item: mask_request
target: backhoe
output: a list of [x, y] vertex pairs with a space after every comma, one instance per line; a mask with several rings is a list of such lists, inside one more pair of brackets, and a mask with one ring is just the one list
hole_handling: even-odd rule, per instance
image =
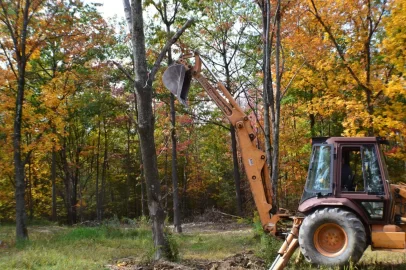
[[[209, 69], [198, 52], [182, 55], [176, 63], [168, 67], [163, 76], [163, 83], [177, 98], [182, 104], [186, 105], [188, 92], [192, 78], [198, 81], [203, 88], [235, 128], [243, 164], [260, 218], [264, 230], [277, 237], [285, 237], [276, 259], [270, 269], [283, 269], [298, 246], [306, 260], [316, 265], [339, 266], [358, 262], [367, 247], [371, 245], [372, 250], [387, 250], [406, 253], [406, 185], [398, 185], [390, 184], [383, 153], [380, 145], [388, 142], [383, 138], [375, 137], [345, 137], [313, 138], [311, 155], [307, 178], [302, 197], [295, 216], [290, 215], [287, 211], [275, 208], [272, 204], [272, 188], [264, 152], [256, 147], [254, 140], [256, 135], [247, 116], [226, 88]], [[211, 83], [201, 72], [202, 63], [211, 74], [216, 83]], [[281, 223], [289, 219], [292, 225], [289, 231], [283, 231]], [[189, 58], [194, 58], [194, 65], [189, 64]]]

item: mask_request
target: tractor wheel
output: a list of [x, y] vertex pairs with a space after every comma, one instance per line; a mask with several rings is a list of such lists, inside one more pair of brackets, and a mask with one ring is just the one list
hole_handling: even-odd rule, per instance
[[346, 265], [351, 261], [357, 263], [361, 257], [366, 247], [366, 235], [364, 226], [354, 213], [338, 208], [326, 208], [317, 210], [313, 213], [305, 218], [299, 232], [299, 242], [301, 250], [306, 260], [314, 264], [321, 265]]

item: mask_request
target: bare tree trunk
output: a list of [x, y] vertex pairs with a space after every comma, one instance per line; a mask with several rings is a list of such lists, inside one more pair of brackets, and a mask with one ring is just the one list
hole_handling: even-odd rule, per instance
[[[131, 15], [127, 19], [127, 23], [132, 26], [132, 42], [135, 78], [134, 82], [138, 112], [138, 128], [146, 187], [149, 213], [152, 223], [153, 241], [155, 249], [154, 259], [158, 259], [170, 256], [170, 248], [164, 233], [164, 228], [165, 212], [161, 204], [161, 195], [160, 184], [157, 165], [157, 160], [154, 136], [154, 115], [152, 107], [152, 85], [154, 78], [163, 59], [171, 45], [175, 42], [183, 32], [192, 22], [190, 19], [165, 45], [157, 59], [151, 71], [149, 72], [146, 59], [145, 37], [144, 32], [143, 17], [142, 13], [143, 9], [141, 0], [132, 0], [131, 5]], [[123, 0], [125, 11], [130, 7], [129, 0]]]
[[26, 173], [26, 179], [27, 177], [26, 184], [26, 188], [28, 188], [28, 197], [27, 201], [29, 214], [29, 220], [32, 220], [33, 218], [33, 204], [32, 187], [33, 185], [31, 167], [32, 163], [30, 158], [27, 162], [28, 168], [28, 173]]
[[52, 191], [52, 221], [57, 221], [57, 217], [56, 200], [56, 157], [55, 146], [53, 146], [52, 154], [51, 169], [51, 173]]
[[174, 230], [179, 233], [183, 232], [182, 231], [180, 212], [179, 196], [178, 183], [178, 175], [177, 173], [178, 169], [177, 158], [177, 154], [176, 150], [177, 148], [176, 127], [175, 106], [174, 101], [174, 97], [172, 93], [170, 96], [171, 117], [172, 129], [171, 133], [172, 149], [172, 176], [173, 192], [173, 196], [174, 226]]
[[241, 185], [241, 179], [239, 170], [239, 166], [237, 154], [237, 145], [236, 138], [235, 129], [233, 125], [230, 125], [231, 143], [232, 147], [233, 167], [233, 171], [235, 187], [236, 203], [237, 216], [242, 216], [242, 206]]
[[160, 183], [158, 175], [157, 161], [154, 134], [154, 117], [151, 104], [152, 96], [152, 91], [151, 87], [145, 87], [148, 89], [142, 91], [138, 96], [137, 102], [138, 100], [139, 116], [139, 131], [141, 147], [141, 151], [143, 158], [143, 164], [148, 202], [149, 215], [152, 222], [152, 226], [154, 246], [157, 248], [154, 258], [159, 259], [166, 256], [166, 249], [168, 248], [168, 244], [164, 235], [164, 227], [165, 213], [161, 204]]
[[[233, 164], [233, 172], [235, 188], [236, 199], [237, 213], [240, 217], [242, 214], [242, 208], [241, 191], [240, 186], [241, 180], [237, 155], [237, 142], [236, 138], [235, 129], [233, 125], [230, 125], [231, 144], [232, 148]], [[231, 87], [230, 61], [228, 61], [225, 46], [223, 46], [223, 52], [222, 57], [225, 70], [226, 80], [226, 87], [229, 92], [233, 94]]]
[[96, 206], [96, 216], [98, 221], [102, 220], [101, 219], [100, 201], [99, 186], [99, 164], [100, 148], [101, 130], [101, 124], [99, 119], [98, 124], [98, 135], [97, 144], [96, 163]]
[[106, 127], [106, 119], [103, 120], [104, 134], [104, 154], [103, 161], [102, 174], [101, 185], [100, 204], [100, 219], [102, 220], [104, 217], [104, 206], [105, 200], [106, 180], [107, 174], [108, 154], [108, 139]]
[[131, 164], [132, 162], [130, 148], [131, 150], [131, 129], [132, 125], [131, 118], [128, 118], [127, 133], [127, 159], [126, 164], [127, 162], [126, 169], [127, 176], [126, 181], [126, 194], [125, 199], [126, 199], [125, 203], [126, 207], [126, 216], [129, 217], [130, 215], [130, 199], [131, 187], [130, 189], [131, 181]]
[[[265, 151], [266, 155], [267, 165], [269, 169], [269, 178], [272, 179], [273, 168], [272, 163], [272, 152], [273, 150], [271, 142], [271, 126], [270, 117], [274, 117], [274, 103], [275, 101], [273, 93], [272, 80], [272, 76], [270, 67], [271, 63], [271, 57], [270, 53], [272, 44], [272, 40], [270, 37], [270, 9], [271, 9], [269, 1], [262, 1], [260, 5], [262, 10], [263, 20], [263, 36], [264, 40], [263, 55], [263, 71], [264, 75], [263, 84], [264, 108], [264, 127], [265, 147]], [[273, 209], [277, 209], [277, 199], [275, 195], [275, 188], [272, 184], [273, 188], [272, 191], [274, 195], [272, 196], [272, 200]]]
[[71, 205], [73, 213], [73, 224], [77, 223], [77, 203], [78, 187], [80, 179], [80, 154], [82, 150], [80, 145], [76, 146], [75, 159], [75, 165], [74, 174], [72, 178], [73, 183], [72, 184], [72, 189], [73, 187], [72, 194], [72, 198]]
[[[15, 174], [15, 188], [16, 210], [16, 236], [17, 240], [28, 239], [28, 233], [26, 225], [25, 193], [25, 185], [24, 181], [25, 175], [24, 169], [25, 163], [22, 159], [21, 146], [21, 136], [22, 122], [23, 106], [25, 86], [25, 75], [27, 59], [26, 54], [26, 46], [27, 30], [29, 19], [28, 14], [31, 3], [26, 0], [23, 13], [23, 26], [21, 30], [21, 37], [16, 37], [17, 33], [10, 31], [11, 36], [15, 39], [20, 38], [21, 44], [14, 44], [15, 46], [18, 70], [18, 86], [15, 106], [14, 125], [13, 143]], [[18, 9], [14, 12], [20, 12]], [[16, 47], [19, 45], [22, 47]]]
[[146, 216], [145, 201], [145, 197], [144, 180], [144, 176], [143, 178], [144, 173], [142, 169], [141, 172], [140, 182], [141, 188], [141, 214], [142, 216]]
[[161, 196], [160, 183], [158, 173], [156, 152], [154, 136], [154, 116], [152, 108], [152, 83], [149, 79], [146, 58], [144, 29], [142, 11], [142, 0], [132, 0], [131, 6], [132, 16], [132, 37], [134, 64], [135, 82], [135, 89], [137, 97], [138, 119], [138, 130], [140, 138], [141, 150], [148, 202], [149, 214], [152, 222], [153, 242], [156, 249], [154, 256], [156, 260], [167, 256], [167, 250], [169, 247], [164, 234], [164, 228], [165, 212], [161, 204]]
[[[20, 64], [19, 67], [19, 72], [18, 89], [16, 101], [16, 109], [14, 123], [14, 134], [13, 141], [14, 155], [15, 177], [15, 188], [16, 210], [16, 236], [17, 240], [28, 239], [28, 233], [26, 223], [25, 198], [25, 184], [24, 179], [25, 175], [24, 168], [24, 163], [21, 156], [21, 133], [22, 109], [24, 92], [25, 78], [25, 72], [20, 71]], [[21, 69], [25, 69], [25, 67], [21, 67]]]
[[[170, 94], [170, 103], [171, 125], [172, 123], [171, 134], [172, 149], [171, 158], [172, 177], [173, 195], [173, 210], [174, 216], [173, 220], [174, 226], [174, 231], [180, 233], [182, 232], [181, 221], [181, 214], [179, 201], [178, 182], [178, 178], [177, 151], [176, 125], [175, 102], [174, 94]], [[169, 39], [171, 32], [171, 26], [175, 21], [178, 10], [180, 4], [178, 0], [174, 0], [174, 4], [173, 13], [170, 19], [168, 13], [170, 9], [168, 6], [168, 1], [164, 1], [162, 5], [156, 5], [154, 2], [153, 4], [158, 11], [161, 16], [161, 18], [166, 27], [166, 31]], [[171, 46], [168, 49], [168, 64], [169, 66], [172, 62]]]
[[272, 161], [272, 186], [274, 199], [275, 203], [274, 206], [278, 209], [278, 190], [279, 168], [279, 142], [280, 110], [281, 88], [281, 74], [280, 55], [281, 57], [280, 49], [281, 45], [280, 22], [281, 18], [280, 9], [280, 0], [278, 0], [277, 4], [276, 15], [276, 54], [275, 58], [276, 80], [276, 85], [274, 101], [274, 110], [272, 110], [274, 116], [272, 118], [272, 133], [273, 137], [272, 144], [273, 142]]
[[63, 169], [64, 175], [63, 179], [65, 188], [65, 196], [64, 200], [67, 213], [67, 221], [69, 225], [73, 225], [74, 223], [74, 217], [72, 201], [72, 189], [73, 191], [72, 182], [73, 184], [71, 171], [68, 163], [66, 150], [67, 148], [66, 142], [65, 140], [64, 145], [64, 146], [60, 152], [62, 165]]
[[[187, 181], [187, 170], [186, 170], [188, 162], [188, 154], [186, 151], [185, 159], [185, 163], [183, 169], [183, 184], [182, 201], [182, 212], [184, 216], [185, 216], [187, 204], [187, 186], [188, 188]], [[406, 166], [406, 161], [405, 163], [405, 168]]]

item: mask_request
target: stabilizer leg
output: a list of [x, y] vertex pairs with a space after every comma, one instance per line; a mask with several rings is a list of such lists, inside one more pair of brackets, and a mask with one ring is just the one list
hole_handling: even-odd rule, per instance
[[278, 255], [269, 270], [280, 270], [282, 269], [288, 264], [289, 260], [299, 245], [298, 240], [298, 235], [300, 226], [303, 220], [303, 218], [294, 217], [293, 226], [291, 230], [278, 252]]

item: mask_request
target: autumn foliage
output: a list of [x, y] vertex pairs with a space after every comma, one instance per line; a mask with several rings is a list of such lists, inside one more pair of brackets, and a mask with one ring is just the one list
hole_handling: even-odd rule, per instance
[[[137, 111], [132, 82], [112, 61], [120, 62], [124, 70], [132, 76], [131, 44], [120, 23], [107, 22], [94, 7], [78, 1], [44, 1], [33, 1], [32, 19], [28, 28], [27, 48], [30, 53], [26, 68], [21, 137], [22, 158], [25, 163], [25, 202], [28, 219], [53, 219], [62, 223], [72, 224], [86, 220], [110, 218], [114, 216], [133, 218], [148, 214], [138, 131]], [[391, 141], [386, 150], [392, 182], [405, 181], [406, 141], [406, 87], [405, 83], [406, 35], [406, 0], [350, 1], [297, 0], [281, 2], [281, 36], [282, 48], [281, 87], [279, 203], [281, 207], [296, 209], [306, 179], [311, 136], [385, 136]], [[262, 69], [262, 17], [257, 1], [193, 1], [183, 5], [181, 15], [174, 25], [178, 28], [189, 14], [198, 13], [202, 19], [182, 37], [181, 42], [199, 50], [220, 78], [228, 82], [227, 86], [250, 117], [257, 134], [257, 147], [264, 149]], [[178, 169], [180, 205], [184, 219], [214, 207], [229, 213], [236, 213], [231, 141], [228, 123], [198, 85], [192, 84], [188, 109], [176, 103]], [[13, 40], [6, 30], [8, 17], [15, 26], [21, 18], [14, 15], [10, 1], [0, 1], [0, 195], [0, 221], [15, 219], [13, 140], [13, 128], [18, 80], [16, 56], [13, 52]], [[154, 84], [153, 104], [159, 175], [165, 208], [172, 215], [171, 159], [169, 94], [158, 78]], [[147, 36], [149, 66], [153, 64], [167, 37], [157, 15], [146, 18], [150, 26]], [[250, 216], [255, 209], [244, 175], [241, 187], [244, 214]], [[271, 0], [273, 16], [277, 5]], [[275, 63], [270, 64], [275, 77]], [[173, 55], [179, 55], [180, 49], [176, 48]], [[203, 4], [206, 13], [200, 13]]]

